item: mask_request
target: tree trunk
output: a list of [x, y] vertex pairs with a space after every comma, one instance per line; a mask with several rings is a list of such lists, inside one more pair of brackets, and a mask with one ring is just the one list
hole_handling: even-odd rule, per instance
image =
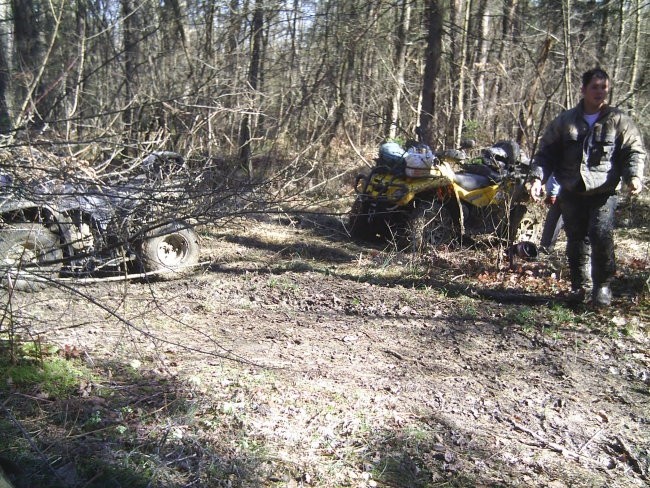
[[241, 32], [240, 5], [239, 0], [230, 0], [229, 7], [229, 13], [226, 42], [225, 65], [224, 73], [226, 77], [230, 77], [232, 81], [237, 79], [238, 57], [238, 50]]
[[[260, 68], [263, 37], [264, 17], [263, 0], [256, 0], [251, 29], [251, 53], [249, 65], [248, 80], [248, 84], [251, 91], [250, 99], [252, 107], [256, 98], [256, 92], [258, 88], [260, 76]], [[250, 114], [250, 110], [246, 110], [241, 122], [239, 141], [239, 158], [242, 166], [248, 168], [249, 179], [253, 178], [253, 170], [251, 156], [251, 144], [252, 136]]]
[[612, 84], [610, 84], [609, 99], [610, 103], [612, 102], [615, 92], [619, 86], [619, 73], [622, 69], [625, 47], [625, 15], [624, 2], [620, 0], [617, 18], [616, 32], [617, 31], [615, 40], [616, 46], [616, 52], [614, 65], [612, 74], [610, 72]]
[[137, 32], [137, 22], [136, 18], [137, 14], [134, 10], [133, 0], [121, 0], [121, 12], [124, 25], [123, 36], [124, 66], [123, 64], [124, 80], [124, 100], [125, 106], [122, 116], [122, 121], [126, 129], [125, 134], [129, 143], [136, 130], [134, 123], [135, 121], [134, 110], [132, 106], [137, 80], [137, 61], [138, 55]]
[[569, 108], [575, 106], [574, 89], [574, 85], [572, 77], [573, 69], [573, 55], [571, 35], [571, 0], [562, 0], [563, 37], [564, 49], [564, 59], [565, 59], [563, 72], [565, 92], [565, 107]]
[[[70, 94], [67, 98], [66, 111], [67, 126], [66, 131], [68, 139], [71, 139], [73, 130], [76, 131], [76, 137], [81, 137], [83, 132], [83, 124], [79, 124], [73, 125], [72, 120], [77, 114], [80, 106], [80, 100], [84, 85], [84, 74], [86, 54], [87, 26], [87, 11], [85, 2], [80, 1], [76, 3], [75, 16], [76, 29], [75, 30], [79, 43], [77, 47], [77, 56], [78, 62], [76, 68], [72, 70], [71, 76], [67, 77], [67, 83], [66, 92]], [[83, 112], [79, 115], [83, 116]]]
[[[38, 27], [37, 14], [32, 0], [12, 0], [15, 54], [15, 67], [18, 73], [17, 80], [17, 95], [20, 105], [27, 107], [27, 113], [33, 113], [32, 124], [37, 127], [41, 127], [43, 122], [35, 102], [43, 91], [40, 82], [37, 78], [38, 68], [42, 60], [43, 48]], [[35, 82], [36, 86], [32, 86]]]
[[600, 29], [598, 35], [598, 42], [596, 52], [596, 58], [599, 65], [605, 65], [608, 57], [607, 52], [608, 45], [609, 45], [611, 29], [611, 0], [604, 0], [601, 7], [602, 11], [602, 19], [600, 23]]
[[332, 75], [336, 77], [333, 89], [335, 98], [331, 115], [324, 123], [325, 136], [323, 139], [325, 148], [330, 148], [334, 139], [337, 135], [341, 127], [345, 128], [347, 116], [352, 105], [353, 85], [356, 79], [357, 61], [360, 40], [357, 28], [360, 22], [359, 9], [354, 3], [342, 3], [337, 13], [341, 24], [336, 32], [341, 36], [335, 43], [339, 53], [338, 57], [343, 61], [336, 60]]
[[203, 44], [203, 51], [207, 60], [211, 60], [209, 61], [212, 62], [214, 52], [213, 39], [214, 30], [215, 8], [215, 2], [206, 2], [208, 3], [204, 6], [205, 10], [205, 17], [206, 21], [205, 30], [205, 36]]
[[[519, 0], [505, 0], [503, 3], [503, 13], [501, 27], [501, 35], [499, 41], [495, 62], [501, 64], [506, 52], [514, 47], [512, 41], [514, 20], [515, 14]], [[503, 95], [506, 82], [504, 77], [499, 76], [494, 78], [490, 91], [489, 99], [493, 106], [497, 107]], [[495, 109], [493, 116], [493, 121], [492, 125], [496, 128], [501, 124], [500, 120], [503, 116], [499, 111]]]
[[427, 144], [432, 145], [433, 138], [432, 127], [433, 115], [436, 108], [436, 86], [441, 65], [443, 22], [444, 11], [442, 5], [441, 0], [429, 0], [426, 10], [426, 17], [428, 26], [427, 45], [425, 52], [425, 64], [422, 87], [421, 98], [420, 124], [421, 138]]
[[7, 100], [9, 80], [9, 71], [8, 60], [6, 56], [7, 51], [5, 47], [4, 35], [0, 39], [0, 134], [8, 134], [11, 130], [12, 126], [8, 108]]
[[395, 47], [394, 65], [395, 69], [394, 78], [394, 88], [387, 112], [386, 120], [387, 126], [386, 135], [390, 138], [395, 138], [399, 122], [401, 96], [405, 81], [404, 77], [406, 65], [408, 35], [410, 28], [411, 8], [411, 4], [410, 0], [402, 0], [400, 7], [400, 17], [397, 28]]
[[464, 123], [465, 109], [465, 86], [468, 34], [472, 0], [457, 1], [456, 7], [461, 15], [460, 23], [457, 27], [460, 34], [452, 43], [457, 46], [455, 52], [457, 61], [455, 67], [452, 71], [452, 80], [457, 80], [457, 88], [453, 90], [451, 111], [452, 115], [449, 127], [451, 131], [448, 135], [446, 142], [451, 144], [455, 147], [459, 146]]
[[486, 94], [485, 83], [485, 75], [488, 63], [488, 55], [487, 42], [490, 24], [490, 18], [487, 0], [481, 0], [477, 16], [478, 22], [480, 23], [479, 36], [477, 44], [477, 62], [475, 63], [476, 75], [475, 89], [476, 95], [472, 114], [472, 118], [476, 120], [482, 119], [485, 107], [485, 98]]
[[634, 42], [632, 58], [630, 62], [629, 91], [628, 93], [629, 105], [633, 113], [636, 111], [636, 90], [638, 67], [640, 60], [641, 38], [642, 25], [641, 14], [641, 6], [639, 0], [634, 0], [633, 4], [634, 8]]

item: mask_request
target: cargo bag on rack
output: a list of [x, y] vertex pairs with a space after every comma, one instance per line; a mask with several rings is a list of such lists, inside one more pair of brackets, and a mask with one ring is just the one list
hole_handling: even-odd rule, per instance
[[431, 150], [426, 145], [421, 145], [410, 148], [405, 157], [405, 173], [407, 177], [419, 178], [431, 176], [431, 170], [435, 162], [435, 158]]
[[405, 157], [407, 153], [397, 142], [388, 142], [382, 144], [379, 149], [379, 156], [377, 160], [377, 166], [384, 167], [397, 174], [400, 174], [404, 172], [405, 164]]

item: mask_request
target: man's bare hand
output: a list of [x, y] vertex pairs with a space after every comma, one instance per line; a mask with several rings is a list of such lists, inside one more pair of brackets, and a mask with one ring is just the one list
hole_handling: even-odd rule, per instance
[[530, 190], [530, 194], [534, 201], [538, 201], [541, 200], [542, 196], [542, 190], [543, 186], [541, 180], [537, 178], [533, 180]]
[[642, 181], [641, 178], [637, 177], [632, 177], [628, 185], [629, 190], [631, 195], [635, 195], [640, 193], [643, 187]]

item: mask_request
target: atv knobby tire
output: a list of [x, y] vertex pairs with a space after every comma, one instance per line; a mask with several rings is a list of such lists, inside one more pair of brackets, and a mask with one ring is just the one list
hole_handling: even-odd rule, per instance
[[199, 238], [197, 234], [189, 224], [182, 222], [174, 222], [154, 229], [148, 233], [141, 246], [141, 263], [144, 272], [161, 272], [156, 275], [162, 279], [176, 278], [192, 271], [194, 266], [199, 262], [200, 249]]
[[63, 254], [58, 236], [39, 223], [24, 223], [0, 229], [0, 269], [2, 284], [13, 289], [30, 292], [39, 290], [45, 287], [52, 279], [57, 277], [62, 267]]
[[363, 240], [371, 240], [376, 239], [377, 230], [370, 220], [369, 209], [370, 211], [370, 204], [367, 198], [361, 195], [358, 195], [349, 213], [349, 231], [352, 238]]
[[528, 242], [538, 243], [541, 237], [545, 215], [545, 207], [530, 202], [528, 205], [519, 204], [513, 207], [510, 212], [507, 240], [511, 243]]
[[373, 201], [362, 195], [359, 195], [353, 205], [349, 215], [349, 231], [351, 236], [355, 239], [371, 242], [378, 242], [384, 240], [390, 242], [394, 242], [397, 236], [400, 236], [403, 232], [404, 218], [405, 212], [401, 209], [387, 209], [384, 204]]
[[436, 202], [423, 202], [418, 203], [409, 218], [408, 225], [409, 250], [413, 252], [421, 252], [428, 246], [438, 246], [451, 244], [457, 238], [458, 230], [458, 226], [448, 205], [443, 204]]

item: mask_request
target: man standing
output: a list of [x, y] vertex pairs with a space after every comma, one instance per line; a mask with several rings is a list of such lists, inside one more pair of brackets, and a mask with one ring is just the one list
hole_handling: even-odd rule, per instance
[[[616, 190], [622, 178], [632, 194], [641, 192], [645, 152], [641, 135], [631, 119], [620, 110], [608, 105], [609, 77], [603, 69], [596, 68], [583, 73], [581, 91], [582, 99], [577, 106], [562, 113], [549, 124], [541, 140], [539, 149], [534, 158], [532, 174], [534, 178], [530, 192], [533, 199], [540, 200], [543, 183], [553, 174], [561, 187], [559, 199], [567, 241], [566, 251], [570, 270], [571, 300], [584, 301], [590, 271], [593, 285], [592, 302], [596, 307], [607, 307], [611, 302], [610, 283], [616, 270], [613, 235], [614, 215], [617, 203]], [[589, 244], [591, 244], [591, 262], [589, 258]]]

